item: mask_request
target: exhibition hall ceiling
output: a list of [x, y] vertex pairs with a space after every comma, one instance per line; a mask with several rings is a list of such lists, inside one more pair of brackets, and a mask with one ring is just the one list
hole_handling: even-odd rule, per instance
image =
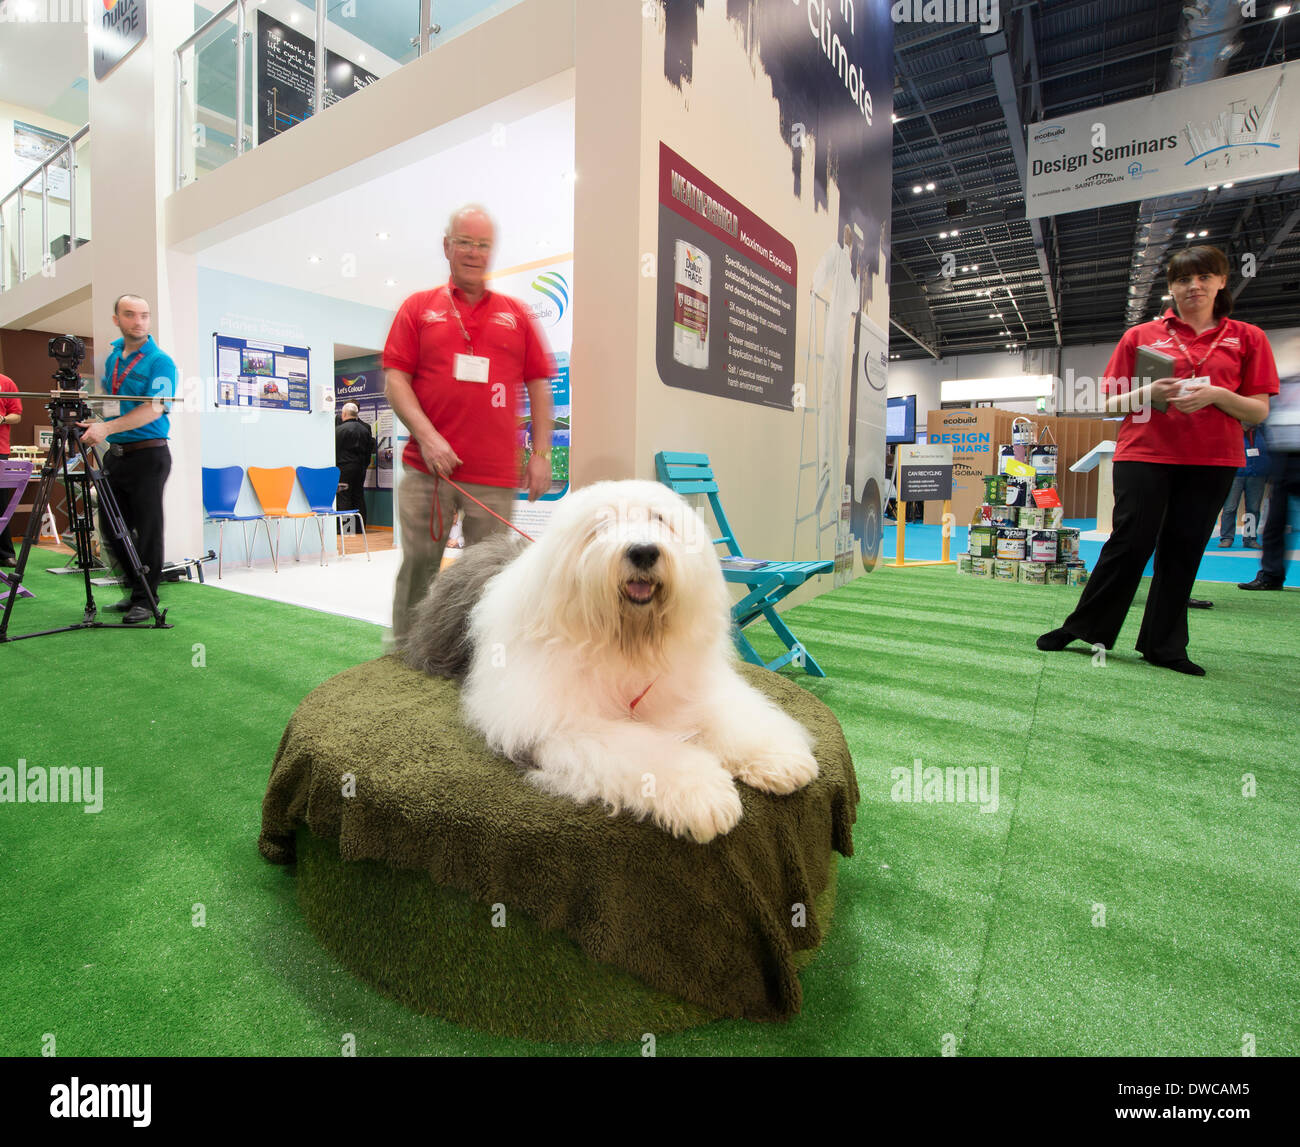
[[493, 270], [504, 271], [568, 253], [573, 246], [573, 102], [569, 100], [512, 122], [489, 124], [466, 140], [428, 155], [428, 142], [417, 139], [403, 146], [413, 157], [401, 170], [361, 183], [328, 200], [298, 210], [203, 251], [198, 257], [201, 266], [393, 311], [408, 294], [446, 282], [447, 267], [440, 244], [451, 210], [467, 202], [481, 202], [498, 223], [497, 247], [493, 255]]
[[[1163, 275], [1131, 297], [1135, 260], [1144, 254], [1160, 263], [1193, 232], [1199, 241], [1224, 247], [1236, 268], [1248, 252], [1258, 259], [1257, 273], [1237, 296], [1237, 315], [1266, 329], [1296, 325], [1300, 291], [1300, 180], [1295, 175], [1026, 221], [1024, 184], [1010, 141], [1024, 138], [1025, 126], [1173, 89], [1182, 75], [1230, 76], [1296, 59], [1300, 16], [1274, 14], [1299, 7], [1266, 0], [1247, 6], [1235, 0], [1038, 0], [1013, 5], [1003, 0], [999, 33], [985, 36], [974, 23], [900, 24], [895, 27], [894, 165], [890, 350], [904, 359], [1008, 350], [1115, 341], [1132, 322], [1150, 319], [1163, 309]], [[1170, 233], [1165, 246], [1147, 242], [1147, 222]], [[957, 274], [942, 275], [944, 255], [953, 254]]]

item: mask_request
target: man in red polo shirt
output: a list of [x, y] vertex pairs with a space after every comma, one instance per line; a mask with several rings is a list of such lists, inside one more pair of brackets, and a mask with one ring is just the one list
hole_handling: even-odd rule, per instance
[[[17, 385], [8, 377], [0, 373], [0, 459], [7, 459], [10, 451], [10, 426], [21, 422], [22, 414], [21, 400], [8, 396], [17, 391]], [[8, 524], [0, 532], [0, 567], [16, 567], [16, 555]], [[0, 515], [8, 508], [9, 491], [0, 492]], [[17, 497], [19, 492], [14, 492], [12, 496]]]
[[508, 519], [520, 484], [517, 435], [521, 385], [528, 389], [535, 446], [523, 479], [531, 502], [549, 488], [552, 420], [551, 381], [555, 369], [546, 341], [522, 302], [487, 289], [486, 280], [495, 235], [492, 221], [481, 207], [468, 205], [453, 213], [442, 244], [451, 272], [447, 285], [412, 295], [404, 301], [392, 325], [383, 354], [387, 398], [412, 435], [403, 454], [405, 469], [397, 496], [403, 558], [394, 590], [393, 637], [399, 641], [406, 633], [410, 611], [419, 603], [439, 569], [448, 534], [457, 511], [463, 511], [462, 533], [467, 546], [508, 527], [440, 478], [450, 478], [502, 517]]

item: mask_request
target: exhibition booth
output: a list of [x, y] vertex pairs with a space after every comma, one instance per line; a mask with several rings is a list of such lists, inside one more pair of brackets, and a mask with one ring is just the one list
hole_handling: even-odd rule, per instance
[[[21, 642], [25, 663], [21, 768], [0, 761], [0, 799], [70, 752], [38, 693], [87, 649], [102, 679], [84, 791], [92, 825], [21, 826], [12, 849], [21, 867], [48, 874], [53, 847], [86, 881], [46, 885], [23, 952], [54, 951], [59, 967], [12, 1007], [15, 1055], [52, 1028], [69, 1055], [288, 1055], [377, 1053], [522, 1054], [665, 1046], [727, 1054], [1223, 1054], [1268, 1005], [1272, 955], [1249, 963], [1240, 1015], [1221, 969], [1240, 944], [1242, 890], [1280, 879], [1293, 804], [1235, 801], [1245, 764], [1283, 788], [1276, 748], [1235, 713], [1239, 694], [1190, 701], [1131, 653], [1043, 661], [1034, 637], [1068, 614], [1107, 531], [1115, 421], [1049, 396], [1011, 399], [997, 387], [1042, 373], [1032, 354], [890, 365], [894, 28], [888, 3], [552, 0], [449, 6], [442, 41], [424, 20], [321, 3], [235, 1], [218, 10], [151, 3], [147, 34], [86, 82], [87, 137], [61, 118], [0, 104], [18, 133], [85, 152], [82, 188], [61, 199], [70, 235], [50, 233], [51, 172], [0, 241], [0, 368], [30, 393], [46, 383], [45, 340], [57, 329], [85, 340], [84, 381], [99, 383], [115, 339], [113, 300], [130, 291], [152, 303], [154, 339], [176, 362], [164, 557], [191, 571], [161, 591], [167, 624]], [[550, 484], [535, 502], [518, 492], [512, 521], [530, 540], [493, 567], [460, 567], [477, 595], [427, 605], [412, 639], [394, 648], [392, 626], [409, 434], [385, 391], [383, 350], [402, 301], [447, 282], [444, 232], [464, 204], [481, 204], [496, 226], [487, 289], [518, 299], [552, 350]], [[365, 546], [312, 497], [307, 474], [336, 466], [336, 426], [348, 402], [375, 437], [364, 480]], [[896, 478], [886, 447], [938, 448], [908, 553], [953, 560], [907, 569], [886, 517]], [[1246, 665], [1276, 619], [1217, 611], [1198, 628], [1228, 674], [1287, 676], [1279, 659]], [[565, 517], [588, 486], [638, 478], [608, 515], [634, 519], [632, 544], [591, 574], [597, 526]], [[45, 576], [68, 559], [36, 551], [14, 621], [81, 613], [80, 578]], [[268, 511], [251, 472], [286, 470], [283, 511], [246, 538], [232, 524]], [[1222, 880], [1200, 881], [1217, 854], [1183, 847], [1203, 832], [1226, 854], [1239, 833], [1258, 834]], [[30, 397], [13, 441], [35, 460], [51, 435]], [[1167, 1026], [1130, 1022], [1169, 1006], [1182, 974], [1200, 991]], [[537, 429], [518, 387], [514, 447], [526, 466]], [[596, 582], [618, 600], [617, 639], [585, 596]], [[1095, 379], [1113, 347], [1075, 347], [1070, 368]], [[464, 652], [452, 669], [418, 660], [418, 640]], [[212, 499], [214, 474], [235, 469], [224, 530]], [[1199, 912], [1228, 919], [1196, 958]], [[1284, 950], [1289, 932], [1264, 912], [1250, 919]], [[954, 407], [940, 387], [963, 376], [977, 388]], [[583, 771], [612, 744], [619, 774]], [[51, 504], [50, 534], [66, 533], [67, 509]], [[1295, 1052], [1275, 1023], [1271, 1049]]]

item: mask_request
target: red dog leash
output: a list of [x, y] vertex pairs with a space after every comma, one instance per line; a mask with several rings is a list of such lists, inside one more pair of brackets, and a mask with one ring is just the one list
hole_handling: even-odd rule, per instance
[[[463, 495], [484, 509], [493, 517], [502, 522], [531, 542], [536, 540], [520, 529], [507, 519], [498, 514], [449, 478], [436, 473], [433, 475], [435, 482], [435, 496], [431, 507], [430, 526], [431, 541], [437, 541], [441, 540], [443, 527], [440, 499], [437, 493], [437, 484], [441, 481], [445, 481]], [[434, 532], [434, 518], [435, 512], [437, 517], [437, 533]]]

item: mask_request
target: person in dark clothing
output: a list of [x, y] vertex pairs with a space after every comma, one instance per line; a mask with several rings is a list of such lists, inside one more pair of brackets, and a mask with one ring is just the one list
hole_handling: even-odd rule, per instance
[[375, 448], [375, 441], [369, 426], [359, 419], [359, 407], [350, 401], [342, 407], [342, 420], [336, 428], [336, 464], [340, 471], [340, 480], [344, 488], [340, 489], [337, 500], [338, 510], [359, 512], [365, 524], [364, 485], [366, 472]]
[[[1251, 582], [1238, 583], [1238, 588], [1249, 590], [1281, 590], [1286, 574], [1286, 538], [1290, 505], [1300, 497], [1300, 374], [1294, 373], [1282, 380], [1278, 402], [1270, 412], [1267, 424], [1270, 446], [1270, 471], [1272, 482], [1268, 512], [1262, 534], [1262, 552], [1259, 572]], [[1292, 350], [1300, 349], [1300, 338], [1292, 342]]]

